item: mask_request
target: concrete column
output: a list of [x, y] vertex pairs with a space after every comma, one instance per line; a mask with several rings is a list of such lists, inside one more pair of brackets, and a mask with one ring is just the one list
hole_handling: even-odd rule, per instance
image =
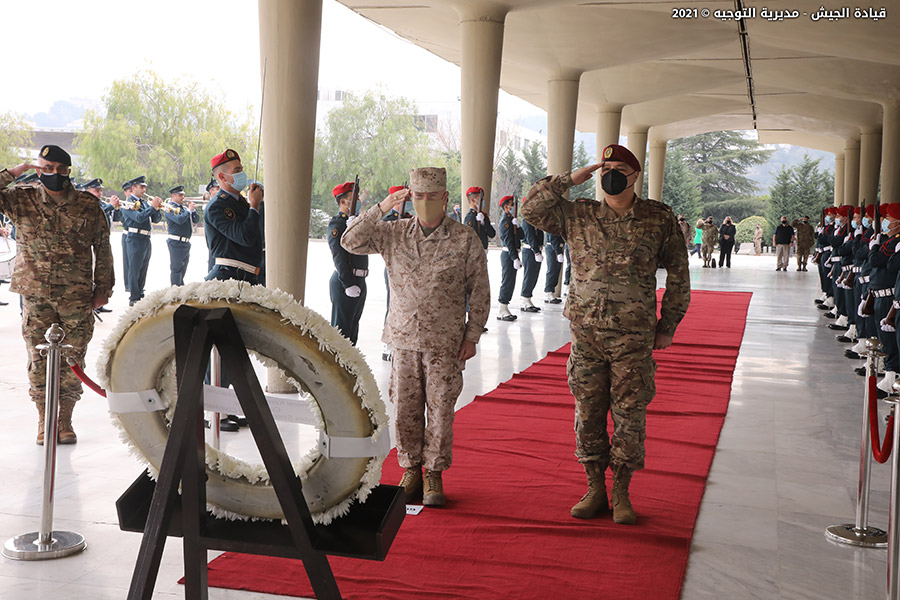
[[494, 152], [496, 131], [504, 25], [503, 17], [494, 15], [487, 17], [461, 15], [460, 27], [461, 35], [461, 99], [462, 189], [456, 191], [466, 207], [462, 193], [470, 186], [480, 186], [485, 190], [485, 198], [495, 201], [491, 196]]
[[[621, 108], [610, 110], [604, 109], [598, 110], [597, 116], [596, 139], [596, 146], [598, 155], [596, 159], [598, 162], [602, 160], [600, 154], [605, 147], [609, 145], [618, 143], [619, 139], [621, 124]], [[596, 183], [596, 198], [602, 198], [603, 194], [599, 177], [595, 177]]]
[[847, 140], [844, 156], [844, 189], [843, 204], [854, 206], [858, 206], [859, 183], [860, 169], [860, 148], [858, 140]]
[[900, 105], [888, 100], [884, 105], [882, 138], [881, 175], [881, 203], [889, 203], [900, 202]]
[[[577, 79], [561, 79], [548, 80], [548, 153], [547, 162], [549, 174], [558, 174], [572, 170], [579, 84]], [[561, 295], [563, 276], [562, 270], [556, 288], [557, 295]]]
[[663, 192], [664, 174], [667, 144], [667, 140], [654, 140], [650, 145], [649, 154], [648, 177], [648, 198], [660, 201], [663, 201]]
[[876, 199], [880, 170], [882, 137], [880, 132], [865, 132], [861, 134], [860, 145], [859, 200], [867, 205], [874, 203]]
[[845, 158], [843, 154], [835, 154], [835, 161], [834, 186], [834, 206], [841, 206], [843, 202], [844, 182]]
[[635, 156], [643, 168], [637, 179], [634, 186], [634, 190], [637, 195], [641, 196], [642, 192], [644, 172], [643, 171], [647, 150], [648, 129], [639, 129], [634, 131], [630, 131], [627, 136], [627, 147]]
[[[260, 58], [261, 74], [265, 63], [266, 76], [263, 111], [262, 150], [265, 157], [267, 287], [285, 290], [302, 303], [305, 296], [306, 273], [312, 180], [322, 8], [322, 0], [259, 0]], [[267, 390], [274, 392], [294, 392], [276, 369], [270, 369]]]

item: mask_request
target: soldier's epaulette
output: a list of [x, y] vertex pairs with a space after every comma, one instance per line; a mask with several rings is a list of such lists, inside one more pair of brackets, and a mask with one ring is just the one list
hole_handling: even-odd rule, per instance
[[659, 201], [651, 199], [642, 199], [643, 202], [647, 203], [647, 205], [658, 210], [672, 213], [673, 211], [669, 205]]

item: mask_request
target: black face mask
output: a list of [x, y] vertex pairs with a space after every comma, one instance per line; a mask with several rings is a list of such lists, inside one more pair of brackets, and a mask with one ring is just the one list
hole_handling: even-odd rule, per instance
[[621, 193], [630, 186], [628, 184], [626, 175], [617, 170], [612, 169], [601, 177], [601, 188], [607, 193], [611, 195], [617, 195]]
[[781, 221], [782, 226], [783, 225], [785, 225], [788, 223], [786, 222], [788, 221], [785, 220]]
[[52, 174], [48, 174], [42, 173], [40, 176], [40, 181], [48, 190], [56, 192], [62, 191], [69, 179], [67, 175], [61, 175], [56, 173]]

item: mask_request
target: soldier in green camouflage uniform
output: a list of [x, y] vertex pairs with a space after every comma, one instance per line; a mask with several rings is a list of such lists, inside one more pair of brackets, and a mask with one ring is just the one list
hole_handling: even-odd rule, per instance
[[815, 231], [810, 222], [810, 218], [807, 216], [802, 219], [795, 219], [790, 225], [794, 227], [796, 232], [797, 254], [796, 258], [798, 271], [807, 271], [807, 263], [812, 249], [815, 244]]
[[[17, 230], [18, 258], [10, 289], [23, 296], [23, 332], [28, 354], [29, 393], [39, 412], [38, 444], [43, 444], [46, 360], [35, 347], [44, 342], [44, 334], [53, 323], [59, 323], [66, 335], [64, 343], [74, 346], [68, 353], [83, 366], [86, 349], [93, 332], [93, 309], [105, 305], [112, 292], [114, 279], [108, 220], [93, 195], [75, 189], [69, 181], [71, 157], [58, 146], [43, 146], [37, 166], [25, 163], [0, 172], [0, 211], [10, 217]], [[63, 364], [60, 381], [59, 443], [75, 443], [77, 439], [71, 421], [73, 408], [82, 391], [81, 381]], [[7, 188], [15, 178], [33, 168], [40, 173], [41, 186], [33, 188]]]
[[702, 245], [701, 252], [704, 262], [703, 267], [707, 268], [712, 266], [713, 255], [716, 242], [718, 241], [719, 235], [718, 228], [714, 225], [712, 217], [708, 217], [707, 221], [699, 220], [696, 227], [702, 229]]
[[[653, 350], [668, 347], [690, 301], [688, 258], [684, 238], [669, 207], [657, 201], [640, 199], [632, 189], [641, 165], [629, 150], [615, 144], [604, 149], [602, 163], [538, 181], [523, 202], [522, 215], [537, 227], [552, 234], [562, 235], [568, 242], [572, 257], [573, 279], [564, 313], [570, 320], [573, 343], [568, 365], [569, 385], [576, 401], [576, 454], [587, 473], [589, 489], [585, 497], [571, 509], [572, 517], [590, 518], [609, 511], [605, 482], [605, 469], [610, 465], [615, 479], [611, 493], [614, 522], [634, 523], [636, 519], [628, 493], [631, 474], [644, 467], [645, 409], [655, 395]], [[569, 203], [564, 196], [571, 187], [586, 182], [600, 168], [605, 198], [599, 202], [582, 198]], [[656, 317], [656, 271], [661, 264], [668, 272], [659, 321]], [[607, 413], [612, 412], [614, 431], [611, 442], [607, 432]]]

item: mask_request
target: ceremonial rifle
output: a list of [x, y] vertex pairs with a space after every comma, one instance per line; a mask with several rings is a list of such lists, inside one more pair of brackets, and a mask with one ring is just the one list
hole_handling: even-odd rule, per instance
[[358, 173], [355, 178], [351, 199], [350, 216], [357, 216], [357, 209], [359, 198], [359, 178]]
[[[870, 289], [866, 297], [862, 308], [860, 312], [865, 316], [874, 316], [874, 305], [875, 301], [874, 290]], [[875, 205], [873, 226], [875, 235], [880, 235], [881, 230], [880, 201], [876, 200]]]
[[[811, 260], [812, 263], [817, 265], [820, 264], [821, 259], [823, 252], [821, 247], [817, 247], [815, 252]], [[821, 211], [819, 225], [820, 235], [824, 234], [825, 224], [825, 210], [824, 206]]]
[[[856, 272], [852, 269], [854, 268], [851, 263], [851, 269], [848, 270], [843, 280], [843, 284], [847, 289], [851, 289], [854, 287], [856, 278]], [[865, 208], [866, 204], [864, 198], [861, 205], [861, 213], [860, 228], [862, 228], [862, 218], [865, 214]], [[860, 236], [860, 243], [863, 243], [863, 237], [864, 229]], [[855, 252], [854, 254], [854, 261], [855, 259]]]
[[[484, 194], [483, 190], [480, 194], [480, 196], [478, 208], [478, 212], [480, 215], [483, 211]], [[481, 228], [481, 223], [477, 221], [477, 217], [476, 219], [476, 224], [478, 225], [479, 231]]]
[[[407, 202], [408, 194], [402, 201], [400, 208], [400, 211], [398, 216], [398, 220], [402, 219], [404, 218], [406, 202]], [[408, 183], [406, 180], [403, 185], [403, 189], [408, 189]]]

